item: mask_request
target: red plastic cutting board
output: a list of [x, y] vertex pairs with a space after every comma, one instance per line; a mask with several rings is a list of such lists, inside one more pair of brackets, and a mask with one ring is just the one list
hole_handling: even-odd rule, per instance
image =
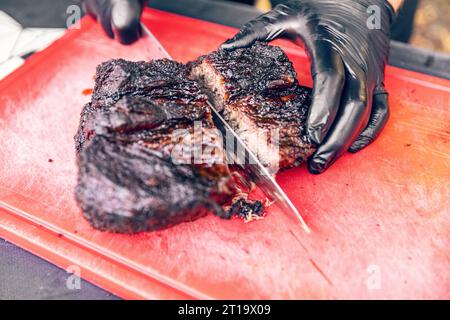
[[[390, 92], [392, 116], [384, 132], [372, 146], [354, 155], [347, 154], [325, 173], [318, 176], [311, 175], [302, 167], [279, 174], [277, 180], [304, 215], [312, 231], [311, 235], [289, 230], [286, 218], [273, 206], [265, 219], [247, 224], [239, 220], [226, 221], [210, 216], [163, 231], [130, 236], [105, 233], [93, 230], [82, 217], [73, 197], [76, 172], [73, 136], [76, 131], [82, 106], [90, 99], [82, 91], [93, 86], [93, 75], [97, 64], [110, 58], [122, 57], [134, 60], [157, 58], [158, 54], [146, 38], [126, 48], [105, 37], [99, 27], [88, 18], [83, 20], [81, 30], [72, 30], [48, 49], [32, 57], [18, 70], [0, 83], [0, 236], [5, 238], [62, 267], [78, 265], [83, 277], [124, 298], [450, 298], [450, 143], [450, 81], [388, 67], [386, 84]], [[221, 42], [235, 33], [234, 29], [171, 14], [149, 10], [144, 12], [144, 21], [176, 60], [187, 61], [216, 48]], [[295, 63], [301, 83], [311, 85], [308, 62], [303, 50], [287, 42], [278, 41]]]

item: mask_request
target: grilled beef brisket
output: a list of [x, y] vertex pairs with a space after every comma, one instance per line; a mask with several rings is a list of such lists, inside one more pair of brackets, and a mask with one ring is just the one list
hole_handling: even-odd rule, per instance
[[[228, 201], [234, 193], [221, 142], [215, 130], [205, 96], [194, 81], [188, 79], [187, 70], [183, 65], [167, 60], [159, 60], [149, 63], [112, 60], [98, 66], [95, 87], [91, 102], [83, 110], [79, 129], [75, 139], [78, 152], [79, 171], [76, 198], [88, 221], [97, 229], [130, 233], [162, 229], [184, 221], [191, 221], [205, 214], [208, 210], [220, 215], [225, 214], [218, 204]], [[216, 161], [195, 161], [192, 139], [195, 125], [203, 138], [200, 142], [201, 151], [210, 147]]]
[[255, 43], [252, 47], [239, 49], [231, 51], [218, 50], [200, 58], [192, 64], [191, 75], [205, 87], [218, 108], [223, 110], [223, 116], [249, 147], [258, 157], [264, 165], [274, 170], [281, 168], [288, 168], [302, 163], [314, 150], [306, 134], [305, 127], [308, 108], [310, 104], [310, 89], [299, 86], [296, 73], [289, 59], [280, 48], [261, 43]]
[[[299, 164], [314, 151], [306, 136], [304, 127], [310, 100], [310, 90], [299, 86], [291, 63], [280, 48], [257, 43], [250, 48], [228, 52], [219, 50], [201, 58], [187, 66], [168, 60], [157, 60], [150, 62], [131, 62], [120, 59], [107, 61], [98, 66], [91, 101], [83, 109], [75, 141], [79, 171], [76, 198], [88, 221], [96, 228], [115, 232], [130, 233], [163, 229], [185, 221], [191, 221], [211, 211], [224, 218], [234, 215], [250, 220], [263, 214], [263, 206], [259, 201], [253, 202], [239, 196], [238, 187], [233, 180], [226, 162], [222, 141], [213, 123], [205, 92], [210, 96], [224, 117], [266, 166], [287, 168]], [[220, 205], [231, 202], [230, 210], [226, 214]], [[199, 136], [202, 140], [200, 144], [192, 144]]]

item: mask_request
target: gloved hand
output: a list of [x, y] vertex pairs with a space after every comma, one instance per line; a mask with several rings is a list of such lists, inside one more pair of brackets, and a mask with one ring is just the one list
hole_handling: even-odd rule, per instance
[[144, 3], [144, 0], [84, 0], [83, 2], [84, 10], [98, 21], [109, 37], [118, 39], [123, 44], [129, 44], [137, 40], [140, 36], [140, 19]]
[[[281, 37], [304, 41], [312, 61], [311, 69], [314, 81], [313, 98], [307, 121], [307, 130], [312, 142], [318, 146], [317, 152], [309, 158], [309, 170], [313, 173], [321, 173], [346, 151], [356, 152], [370, 144], [380, 133], [386, 123], [389, 116], [387, 92], [384, 87], [384, 72], [389, 50], [389, 32], [394, 14], [393, 8], [384, 0], [295, 0], [277, 6], [271, 11], [245, 24], [237, 35], [223, 44], [222, 48], [228, 50], [248, 46], [257, 41], [269, 41]], [[377, 25], [372, 14], [373, 6], [377, 6], [375, 13], [379, 12], [379, 29], [368, 28]]]

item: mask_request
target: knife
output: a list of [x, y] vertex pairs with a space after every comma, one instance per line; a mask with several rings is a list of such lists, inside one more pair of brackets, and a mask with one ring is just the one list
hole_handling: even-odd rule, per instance
[[[238, 151], [239, 150], [243, 150], [245, 154], [245, 164], [241, 164], [242, 161], [236, 161], [234, 162], [242, 167], [250, 176], [252, 180], [265, 194], [276, 205], [289, 217], [300, 224], [304, 231], [309, 234], [311, 232], [309, 228], [300, 213], [289, 198], [282, 189], [268, 170], [235, 132], [222, 117], [213, 104], [208, 101], [208, 104], [212, 111], [213, 121], [224, 136], [233, 138]], [[170, 55], [145, 25], [141, 21], [141, 27], [143, 34], [150, 38], [154, 42], [165, 57], [172, 60]], [[234, 150], [227, 150], [228, 156], [232, 157], [232, 159], [236, 160], [237, 156]]]

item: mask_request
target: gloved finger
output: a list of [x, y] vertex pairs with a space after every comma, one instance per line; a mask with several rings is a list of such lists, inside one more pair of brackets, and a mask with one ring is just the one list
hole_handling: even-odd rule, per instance
[[385, 126], [388, 120], [389, 116], [388, 94], [385, 89], [383, 84], [376, 89], [374, 94], [372, 107], [371, 114], [367, 127], [363, 131], [349, 149], [349, 153], [350, 152], [354, 153], [364, 148], [374, 141], [379, 135]]
[[111, 24], [111, 8], [103, 2], [95, 1], [91, 0], [87, 0], [82, 3], [84, 11], [86, 12], [98, 21], [107, 35], [111, 38], [114, 38], [114, 35]]
[[368, 98], [365, 77], [356, 77], [347, 73], [347, 78], [345, 90], [341, 102], [341, 106], [338, 113], [337, 118], [323, 143], [309, 160], [308, 167], [310, 172], [316, 174], [322, 173], [329, 167], [346, 151], [362, 130], [368, 120], [369, 115]]
[[107, 37], [113, 38], [115, 37], [113, 31], [111, 24], [111, 19], [110, 14], [109, 12], [108, 16], [99, 16], [98, 21], [107, 35], [109, 36]]
[[140, 24], [140, 20], [142, 12], [142, 6], [140, 0], [117, 0], [113, 2], [111, 12], [111, 23], [114, 34], [121, 44], [129, 44], [135, 42], [139, 38], [141, 33]]
[[338, 111], [340, 105], [341, 97], [345, 81], [345, 71], [343, 63], [339, 54], [331, 48], [329, 44], [325, 42], [315, 43], [314, 47], [309, 49], [312, 60], [312, 70], [314, 85], [312, 95], [312, 103], [309, 112], [307, 122], [307, 131], [310, 138], [316, 145], [320, 145], [331, 127]]
[[280, 37], [284, 30], [281, 26], [282, 25], [281, 20], [283, 18], [278, 11], [273, 10], [266, 14], [262, 15], [247, 23], [246, 23], [234, 37], [224, 42], [220, 47], [221, 49], [232, 50], [239, 48], [247, 47], [258, 41], [270, 41]]

